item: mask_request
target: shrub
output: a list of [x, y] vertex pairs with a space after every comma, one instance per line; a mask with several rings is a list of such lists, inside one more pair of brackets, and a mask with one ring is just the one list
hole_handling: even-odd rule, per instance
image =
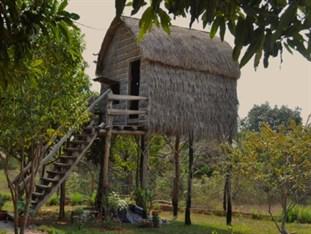
[[53, 194], [50, 198], [47, 203], [48, 206], [52, 206], [60, 204], [59, 203], [59, 197], [55, 194]]
[[82, 194], [78, 193], [72, 193], [70, 196], [70, 201], [71, 205], [82, 205], [87, 199]]
[[111, 192], [108, 196], [108, 206], [112, 211], [116, 211], [120, 210], [127, 209], [128, 205], [126, 200], [120, 198], [119, 194], [118, 194], [115, 192]]
[[10, 196], [6, 194], [0, 194], [0, 210], [1, 210], [6, 202], [10, 200]]
[[294, 208], [290, 209], [288, 213], [287, 222], [292, 223], [292, 222], [303, 223], [311, 223], [311, 208], [309, 207], [295, 206]]

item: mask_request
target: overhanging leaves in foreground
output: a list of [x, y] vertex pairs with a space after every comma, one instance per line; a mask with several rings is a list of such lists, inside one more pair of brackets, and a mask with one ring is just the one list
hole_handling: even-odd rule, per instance
[[[211, 26], [210, 33], [212, 38], [218, 31], [222, 40], [228, 30], [235, 37], [234, 46], [233, 58], [239, 62], [241, 67], [248, 63], [253, 57], [255, 69], [262, 60], [264, 67], [268, 67], [270, 58], [277, 57], [282, 58], [284, 48], [290, 52], [297, 51], [308, 60], [311, 61], [311, 0], [271, 0], [267, 1], [263, 0], [193, 0], [152, 0], [148, 1], [142, 0], [116, 0], [117, 17], [121, 15], [126, 5], [133, 6], [132, 14], [136, 14], [143, 6], [147, 5], [140, 24], [141, 26], [140, 38], [151, 29], [152, 25], [160, 26], [167, 31], [171, 23], [168, 19], [169, 15], [172, 17], [180, 16], [185, 17], [190, 14], [190, 28], [195, 20], [200, 20], [204, 27]], [[246, 47], [244, 54], [240, 52]]]

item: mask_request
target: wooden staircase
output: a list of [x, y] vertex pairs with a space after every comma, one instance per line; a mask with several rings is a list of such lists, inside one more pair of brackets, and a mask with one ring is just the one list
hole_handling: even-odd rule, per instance
[[33, 211], [37, 211], [49, 198], [59, 187], [67, 178], [71, 173], [74, 168], [85, 154], [91, 146], [97, 136], [97, 132], [94, 127], [88, 126], [80, 133], [73, 134], [70, 140], [63, 148], [64, 154], [59, 157], [49, 165], [49, 169], [40, 177], [39, 182], [35, 186], [35, 190], [32, 195], [31, 208]]
[[[40, 168], [42, 168], [42, 172], [35, 186], [35, 188], [31, 198], [31, 206], [32, 214], [35, 214], [38, 210], [60, 186], [68, 177], [79, 162], [89, 149], [97, 137], [104, 135], [107, 137], [113, 134], [142, 135], [145, 133], [144, 124], [140, 119], [135, 120], [128, 118], [131, 115], [137, 115], [144, 118], [147, 113], [147, 110], [135, 110], [121, 109], [113, 105], [113, 101], [126, 102], [134, 100], [139, 101], [146, 101], [147, 98], [138, 96], [116, 95], [112, 94], [110, 90], [107, 90], [89, 106], [87, 111], [93, 113], [95, 112], [95, 108], [101, 101], [105, 101], [106, 105], [104, 112], [105, 116], [104, 122], [99, 123], [95, 118], [91, 119], [90, 123], [81, 130], [83, 131], [77, 131], [74, 129], [70, 129], [65, 136], [56, 142], [55, 138], [50, 141], [55, 142], [48, 153], [40, 162]], [[31, 164], [28, 164], [13, 182], [14, 186], [19, 186], [21, 189], [30, 178], [30, 174]], [[126, 122], [121, 123], [117, 120], [120, 116], [125, 118]]]

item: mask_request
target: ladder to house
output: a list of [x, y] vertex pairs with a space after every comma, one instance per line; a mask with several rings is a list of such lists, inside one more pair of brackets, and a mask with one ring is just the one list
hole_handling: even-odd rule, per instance
[[[72, 128], [58, 141], [52, 146], [50, 151], [47, 154], [40, 162], [40, 168], [42, 168], [42, 172], [38, 181], [35, 185], [35, 188], [31, 198], [31, 207], [32, 213], [36, 213], [41, 206], [45, 204], [52, 194], [56, 192], [62, 183], [66, 180], [82, 158], [90, 148], [96, 138], [109, 133], [114, 134], [145, 135], [144, 125], [138, 119], [136, 123], [127, 119], [126, 123], [120, 124], [120, 122], [114, 120], [115, 117], [134, 115], [143, 116], [147, 114], [147, 110], [132, 110], [115, 108], [113, 104], [114, 101], [123, 101], [127, 102], [133, 100], [139, 101], [146, 100], [148, 98], [138, 96], [118, 95], [112, 94], [110, 90], [107, 90], [90, 105], [87, 111], [92, 113], [95, 109], [96, 105], [105, 100], [107, 104], [105, 111], [105, 122], [98, 123], [95, 118], [91, 118], [90, 122], [79, 132]], [[30, 162], [15, 179], [13, 182], [14, 186], [20, 186], [21, 189], [33, 175], [30, 172], [32, 166]], [[61, 150], [62, 154], [58, 155]], [[56, 139], [52, 139], [52, 141], [56, 141]]]

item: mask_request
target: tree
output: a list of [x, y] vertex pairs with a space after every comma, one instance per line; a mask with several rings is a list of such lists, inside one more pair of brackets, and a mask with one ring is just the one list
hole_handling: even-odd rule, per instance
[[244, 129], [254, 131], [259, 131], [261, 124], [265, 122], [269, 124], [272, 129], [277, 130], [280, 125], [284, 125], [284, 126], [288, 127], [292, 120], [297, 124], [302, 124], [302, 119], [300, 113], [300, 109], [295, 107], [294, 111], [286, 106], [277, 107], [279, 106], [270, 107], [269, 102], [261, 105], [254, 105], [248, 114], [246, 118], [241, 121], [241, 128]]
[[61, 38], [68, 41], [68, 27], [74, 26], [73, 21], [79, 19], [78, 15], [74, 13], [70, 13], [64, 9], [68, 6], [68, 0], [51, 0], [53, 1], [39, 0], [30, 1], [28, 0], [1, 0], [0, 5], [0, 86], [5, 87], [11, 84], [11, 85], [20, 83], [28, 77], [31, 77], [33, 68], [36, 64], [36, 62], [33, 58], [33, 52], [37, 45], [37, 39], [42, 37], [44, 35], [52, 40], [56, 40]]
[[[288, 212], [299, 200], [303, 198], [303, 194], [310, 184], [311, 174], [311, 151], [310, 147], [311, 137], [311, 128], [297, 125], [293, 121], [288, 128], [284, 127], [279, 127], [278, 131], [274, 130], [266, 124], [261, 125], [259, 132], [249, 132], [243, 136], [242, 140], [238, 144], [232, 151], [230, 156], [234, 174], [241, 174], [248, 178], [260, 186], [266, 192], [268, 205], [268, 211], [277, 228], [281, 234], [288, 234], [285, 226], [287, 218]], [[279, 220], [275, 219], [271, 211], [272, 199], [272, 195], [280, 202], [282, 209], [282, 214], [279, 225]]]
[[[19, 186], [14, 186], [8, 172], [8, 167], [6, 167], [6, 172], [8, 184], [10, 188], [15, 212], [15, 220], [17, 221], [21, 212], [25, 218], [25, 221], [21, 228], [20, 233], [23, 233], [25, 225], [30, 209], [30, 205], [31, 195], [34, 189], [35, 176], [36, 176], [40, 167], [40, 162], [50, 144], [49, 140], [51, 136], [61, 135], [72, 126], [79, 126], [88, 119], [88, 113], [84, 112], [86, 108], [87, 100], [89, 93], [89, 82], [84, 73], [85, 64], [82, 55], [81, 36], [79, 30], [73, 27], [68, 27], [66, 36], [71, 44], [67, 44], [64, 34], [60, 34], [55, 40], [51, 40], [52, 36], [56, 36], [51, 31], [51, 35], [41, 34], [40, 37], [35, 38], [35, 46], [31, 52], [33, 66], [28, 68], [31, 75], [26, 79], [21, 79], [18, 86], [9, 86], [5, 88], [0, 87], [1, 90], [0, 95], [1, 109], [0, 116], [0, 150], [6, 154], [5, 160], [7, 165], [12, 158], [17, 159], [20, 164], [20, 173], [28, 163], [31, 167], [31, 176], [29, 180], [25, 181], [23, 176], [18, 177], [17, 185], [23, 184], [22, 190]], [[18, 207], [22, 200], [25, 206]], [[19, 76], [19, 70], [16, 70], [16, 76]], [[60, 126], [64, 126], [62, 130], [57, 129]]]
[[[170, 32], [171, 21], [170, 17], [180, 16], [186, 17], [189, 13], [191, 17], [189, 26], [191, 26], [195, 20], [201, 20], [203, 27], [210, 26], [210, 36], [213, 38], [219, 30], [220, 39], [223, 40], [228, 29], [235, 39], [234, 44], [233, 56], [234, 60], [239, 61], [241, 68], [254, 57], [254, 67], [256, 68], [262, 59], [265, 67], [268, 67], [270, 57], [280, 57], [281, 61], [284, 48], [291, 53], [296, 50], [308, 60], [311, 61], [311, 2], [308, 0], [271, 0], [267, 1], [261, 0], [238, 0], [234, 1], [228, 0], [202, 0], [190, 1], [168, 0], [150, 0], [148, 5], [145, 0], [116, 0], [116, 14], [120, 17], [126, 5], [132, 7], [132, 15], [136, 14], [141, 8], [146, 7], [140, 21], [140, 39], [151, 29], [153, 25], [160, 26], [167, 32]], [[240, 55], [243, 48], [247, 48], [242, 57]]]

